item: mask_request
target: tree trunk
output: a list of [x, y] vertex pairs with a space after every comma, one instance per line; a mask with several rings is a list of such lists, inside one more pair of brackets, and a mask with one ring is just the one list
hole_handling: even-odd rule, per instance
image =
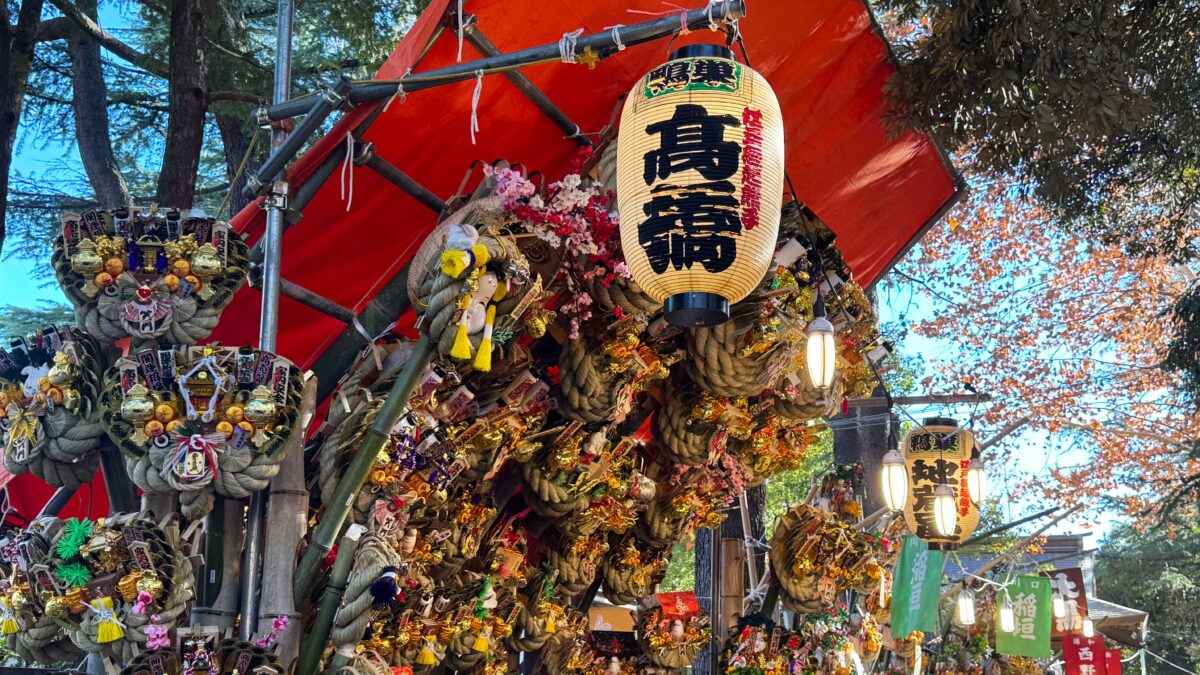
[[243, 187], [249, 174], [258, 168], [260, 162], [251, 157], [242, 168], [242, 173], [238, 176], [238, 169], [242, 164], [242, 160], [250, 149], [250, 136], [246, 134], [243, 125], [246, 115], [235, 115], [215, 113], [215, 119], [223, 143], [229, 183], [230, 199], [227, 213], [221, 214], [221, 218], [228, 218], [242, 210], [251, 200], [243, 194]]
[[159, 204], [166, 207], [189, 208], [193, 202], [206, 116], [205, 85], [205, 51], [204, 46], [205, 24], [202, 0], [172, 0], [169, 36], [169, 113], [165, 149], [157, 190]]
[[22, 108], [43, 4], [43, 0], [23, 0], [20, 5], [15, 28], [11, 23], [11, 16], [8, 3], [0, 3], [0, 250], [2, 250], [5, 233], [5, 217], [7, 205], [9, 178], [15, 141], [20, 122]]
[[[695, 563], [694, 577], [695, 581], [695, 593], [700, 607], [709, 612], [711, 625], [715, 627], [719, 620], [714, 613], [715, 604], [713, 600], [719, 593], [714, 576], [714, 555], [719, 556], [719, 547], [714, 547], [715, 540], [719, 540], [719, 529], [697, 529], [694, 543]], [[693, 664], [692, 672], [696, 675], [714, 675], [713, 660], [714, 639], [710, 641], [699, 654]]]
[[[862, 497], [864, 515], [869, 515], [884, 506], [881, 490], [881, 478], [882, 456], [897, 445], [900, 425], [898, 415], [889, 411], [890, 418], [890, 428], [882, 422], [856, 422], [863, 416], [879, 416], [879, 408], [851, 407], [848, 413], [836, 418], [842, 426], [834, 430], [833, 447], [835, 464], [840, 466], [861, 463], [864, 470]], [[877, 387], [872, 395], [878, 397], [884, 396], [883, 387]]]
[[[129, 205], [128, 189], [115, 158], [110, 141], [107, 90], [101, 63], [99, 43], [82, 30], [77, 29], [69, 40], [73, 75], [73, 106], [76, 138], [82, 162], [98, 203], [103, 207], [111, 209]], [[82, 12], [94, 19], [97, 11], [96, 0], [79, 0], [77, 5]]]

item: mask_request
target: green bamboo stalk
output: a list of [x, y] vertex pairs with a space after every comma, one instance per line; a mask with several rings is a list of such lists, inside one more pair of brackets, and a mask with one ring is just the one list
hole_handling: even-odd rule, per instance
[[355, 524], [350, 526], [340, 541], [328, 584], [322, 597], [310, 632], [303, 640], [296, 670], [297, 674], [309, 675], [317, 672], [319, 661], [327, 642], [334, 618], [342, 599], [360, 539], [365, 530], [362, 526]]
[[415, 345], [412, 352], [388, 395], [388, 399], [365, 434], [330, 503], [325, 505], [325, 510], [313, 533], [310, 543], [298, 567], [294, 584], [294, 598], [305, 598], [316, 577], [321, 563], [329, 552], [351, 509], [354, 496], [361, 490], [380, 450], [387, 440], [392, 428], [404, 413], [413, 390], [433, 355], [433, 344], [427, 335], [422, 335]]

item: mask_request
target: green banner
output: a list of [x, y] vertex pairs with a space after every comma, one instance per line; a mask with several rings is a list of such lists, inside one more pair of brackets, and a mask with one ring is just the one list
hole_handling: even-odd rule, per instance
[[[996, 651], [1002, 654], [1040, 658], [1051, 657], [1051, 625], [1053, 620], [1051, 598], [1052, 580], [1038, 576], [1020, 576], [1007, 589], [1014, 611], [1015, 629], [1010, 632], [1001, 630], [998, 613], [996, 623]], [[997, 599], [997, 614], [1003, 595], [1002, 590]]]
[[892, 596], [890, 620], [891, 634], [899, 639], [916, 630], [931, 632], [938, 629], [937, 611], [944, 558], [942, 551], [929, 551], [928, 544], [914, 535], [904, 535], [900, 558], [897, 566]]

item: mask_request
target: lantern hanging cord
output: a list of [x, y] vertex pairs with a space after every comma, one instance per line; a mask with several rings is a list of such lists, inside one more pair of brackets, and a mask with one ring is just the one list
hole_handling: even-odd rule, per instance
[[577, 42], [584, 30], [582, 27], [573, 31], [564, 33], [558, 43], [558, 47], [560, 59], [563, 63], [574, 64], [578, 62], [576, 51]]
[[[351, 209], [353, 197], [354, 167], [354, 157], [353, 159], [355, 140], [351, 131], [346, 133], [346, 154], [341, 168], [340, 179], [341, 199], [346, 203], [345, 212], [349, 213]], [[348, 188], [347, 192], [347, 171], [349, 173]]]
[[456, 62], [462, 62], [462, 53], [464, 34], [464, 21], [463, 17], [464, 9], [464, 0], [457, 0], [457, 53]]
[[476, 82], [472, 97], [471, 106], [470, 133], [470, 139], [473, 146], [476, 142], [475, 134], [479, 131], [478, 116], [478, 105], [482, 92], [483, 70], [475, 70]]

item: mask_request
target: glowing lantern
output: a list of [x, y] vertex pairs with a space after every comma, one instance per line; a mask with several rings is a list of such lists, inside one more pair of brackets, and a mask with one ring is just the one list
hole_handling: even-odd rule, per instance
[[819, 389], [826, 389], [832, 384], [835, 374], [836, 357], [835, 336], [834, 327], [824, 315], [823, 302], [818, 298], [816, 305], [814, 318], [807, 327], [807, 338], [806, 353], [808, 374], [813, 385]]
[[896, 450], [889, 450], [882, 459], [882, 490], [885, 504], [890, 511], [900, 511], [904, 509], [908, 499], [908, 471], [903, 456]]
[[1084, 617], [1082, 623], [1082, 633], [1083, 637], [1094, 637], [1094, 625], [1091, 619], [1087, 617]]
[[964, 588], [957, 596], [957, 616], [959, 624], [966, 626], [975, 625], [975, 594], [969, 589]]
[[908, 529], [928, 543], [933, 550], [953, 550], [973, 534], [979, 518], [978, 508], [962, 488], [967, 478], [963, 465], [971, 457], [975, 446], [974, 437], [969, 430], [961, 429], [954, 420], [945, 418], [929, 418], [905, 437], [902, 447], [908, 475], [908, 498], [903, 507]]
[[623, 251], [634, 280], [653, 298], [664, 302], [666, 321], [684, 327], [722, 324], [729, 316], [729, 305], [746, 297], [763, 279], [771, 263], [777, 236], [784, 177], [784, 133], [778, 101], [763, 76], [734, 60], [732, 52], [723, 46], [693, 45], [676, 50], [671, 59], [639, 80], [626, 99], [618, 138], [616, 179]]
[[1055, 592], [1052, 597], [1052, 604], [1053, 614], [1055, 618], [1066, 618], [1066, 611], [1065, 600], [1061, 593]]
[[983, 501], [985, 494], [987, 485], [986, 478], [986, 465], [978, 452], [975, 452], [971, 458], [969, 467], [967, 473], [967, 482], [969, 497], [974, 504], [978, 505]]
[[1011, 599], [1006, 589], [998, 608], [999, 618], [999, 629], [1005, 632], [1014, 632], [1016, 627], [1014, 607]]

